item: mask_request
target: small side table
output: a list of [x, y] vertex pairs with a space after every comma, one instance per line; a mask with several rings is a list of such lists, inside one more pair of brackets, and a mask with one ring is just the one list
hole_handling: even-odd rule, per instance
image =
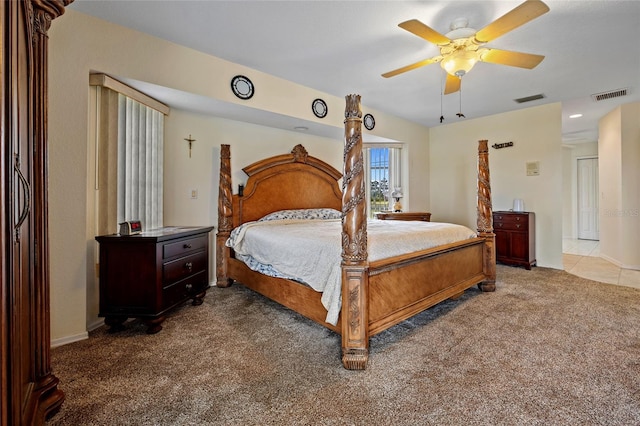
[[99, 289], [100, 287], [99, 316], [104, 318], [111, 331], [121, 330], [125, 321], [130, 317], [143, 319], [147, 326], [147, 333], [152, 334], [159, 332], [168, 312], [189, 299], [193, 300], [192, 305], [201, 305], [209, 284], [209, 233], [214, 227], [166, 227], [147, 231], [137, 235], [125, 236], [114, 234], [94, 237], [100, 244]]
[[386, 211], [384, 212], [377, 212], [376, 215], [377, 219], [382, 220], [394, 220], [417, 221], [423, 221], [428, 222], [430, 221], [431, 213], [429, 212], [396, 212]]

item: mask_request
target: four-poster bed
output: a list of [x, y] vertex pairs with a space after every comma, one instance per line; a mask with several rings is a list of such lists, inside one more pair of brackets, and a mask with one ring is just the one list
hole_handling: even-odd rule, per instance
[[[300, 144], [291, 153], [265, 159], [242, 169], [248, 176], [242, 196], [232, 193], [229, 144], [221, 146], [218, 212], [218, 231], [216, 239], [216, 263], [217, 287], [228, 287], [234, 280], [342, 335], [342, 362], [346, 369], [365, 369], [368, 356], [369, 337], [374, 335], [444, 300], [460, 296], [465, 289], [477, 284], [482, 291], [495, 291], [495, 251], [492, 225], [487, 140], [479, 142], [477, 232], [469, 238], [385, 258], [372, 259], [368, 258], [366, 198], [362, 151], [360, 95], [346, 96], [345, 122], [344, 174], [322, 161], [309, 155]], [[342, 215], [341, 290], [341, 305], [339, 318], [335, 325], [326, 321], [327, 309], [321, 300], [322, 295], [311, 287], [292, 279], [276, 278], [253, 270], [236, 257], [234, 250], [226, 245], [233, 230], [243, 224], [259, 220], [270, 213], [293, 209], [317, 209], [321, 208], [340, 210]], [[337, 182], [342, 178], [342, 190]]]

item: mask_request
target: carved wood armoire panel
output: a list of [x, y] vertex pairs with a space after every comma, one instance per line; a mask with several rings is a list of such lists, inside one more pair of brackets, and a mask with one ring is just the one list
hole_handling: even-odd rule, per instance
[[53, 19], [64, 13], [64, 7], [73, 0], [10, 0], [1, 2], [0, 14], [2, 33], [2, 62], [0, 78], [2, 85], [0, 110], [1, 134], [0, 166], [1, 172], [0, 196], [2, 200], [0, 239], [0, 268], [2, 275], [0, 290], [0, 334], [2, 342], [0, 349], [0, 424], [5, 425], [35, 425], [44, 423], [45, 418], [56, 412], [64, 400], [64, 394], [58, 387], [58, 380], [51, 371], [50, 358], [49, 278], [47, 187], [47, 32]]

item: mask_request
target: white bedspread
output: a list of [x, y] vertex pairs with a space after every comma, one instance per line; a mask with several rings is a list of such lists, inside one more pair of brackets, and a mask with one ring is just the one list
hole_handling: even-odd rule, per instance
[[[293, 278], [306, 284], [322, 294], [321, 300], [327, 311], [326, 322], [336, 325], [341, 306], [341, 220], [307, 220], [289, 219], [246, 223], [234, 230], [226, 245], [234, 249], [238, 258], [245, 260], [248, 256], [263, 264], [268, 265], [282, 276]], [[475, 237], [475, 233], [469, 228], [459, 225], [445, 223], [412, 221], [392, 221], [370, 220], [367, 225], [368, 231], [368, 260], [373, 261]]]

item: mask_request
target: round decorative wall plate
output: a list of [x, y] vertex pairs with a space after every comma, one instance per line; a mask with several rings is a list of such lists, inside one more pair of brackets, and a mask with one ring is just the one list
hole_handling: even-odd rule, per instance
[[375, 121], [374, 117], [370, 114], [365, 114], [363, 120], [364, 125], [367, 130], [372, 130], [375, 126]]
[[321, 99], [315, 99], [312, 103], [312, 110], [315, 116], [319, 118], [323, 118], [327, 115], [328, 109], [328, 108], [325, 102]]
[[253, 84], [250, 79], [242, 75], [238, 75], [233, 77], [231, 81], [231, 88], [234, 94], [239, 98], [244, 100], [249, 99], [253, 96], [254, 92], [254, 88]]

